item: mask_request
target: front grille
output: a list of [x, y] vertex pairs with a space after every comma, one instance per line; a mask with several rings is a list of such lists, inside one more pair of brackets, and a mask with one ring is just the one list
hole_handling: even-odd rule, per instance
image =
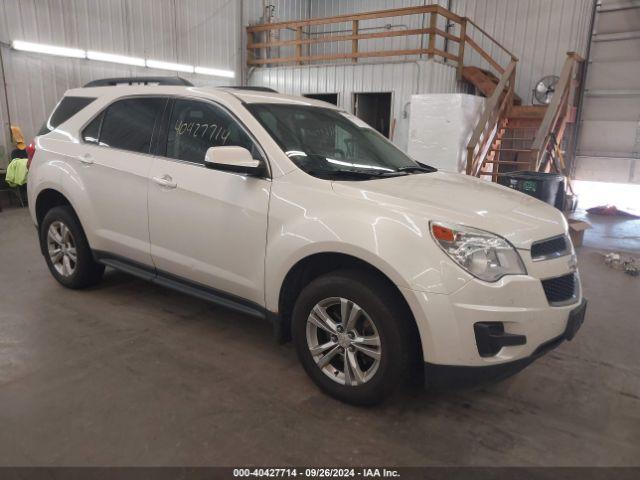
[[571, 249], [570, 244], [566, 236], [559, 236], [533, 243], [531, 247], [531, 256], [533, 261], [547, 259], [561, 256], [569, 254]]
[[574, 273], [542, 281], [542, 285], [549, 304], [553, 305], [570, 301], [576, 296], [576, 279]]

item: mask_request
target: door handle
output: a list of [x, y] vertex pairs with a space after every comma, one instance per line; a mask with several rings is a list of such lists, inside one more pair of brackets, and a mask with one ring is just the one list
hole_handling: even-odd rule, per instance
[[153, 177], [153, 181], [157, 184], [163, 187], [167, 188], [172, 189], [177, 187], [177, 183], [173, 182], [172, 177], [166, 174], [160, 177]]
[[94, 163], [93, 157], [90, 154], [86, 153], [88, 154], [84, 154], [78, 157], [78, 159], [81, 163], [86, 165], [90, 165]]

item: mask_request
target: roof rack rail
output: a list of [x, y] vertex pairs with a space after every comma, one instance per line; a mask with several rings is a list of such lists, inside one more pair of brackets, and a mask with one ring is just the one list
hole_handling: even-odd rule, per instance
[[268, 87], [254, 86], [223, 86], [222, 88], [241, 90], [256, 91], [278, 93], [277, 90]]
[[108, 86], [125, 85], [131, 85], [140, 84], [147, 85], [151, 84], [156, 85], [187, 86], [193, 86], [193, 84], [184, 78], [168, 76], [152, 76], [146, 77], [123, 77], [99, 79], [88, 82], [83, 88]]

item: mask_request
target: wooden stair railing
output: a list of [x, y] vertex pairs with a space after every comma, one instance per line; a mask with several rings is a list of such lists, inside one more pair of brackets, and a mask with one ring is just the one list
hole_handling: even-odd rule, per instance
[[[326, 61], [345, 60], [356, 62], [361, 58], [426, 55], [430, 58], [436, 56], [460, 63], [461, 55], [464, 51], [464, 26], [467, 20], [438, 5], [421, 6], [400, 8], [301, 20], [256, 24], [247, 27], [247, 65], [256, 66], [292, 63], [297, 64]], [[367, 20], [425, 14], [430, 14], [429, 27], [364, 33], [362, 22]], [[427, 47], [389, 50], [363, 50], [364, 41], [394, 37], [423, 36], [428, 36]], [[347, 41], [350, 48], [348, 52], [311, 55], [309, 51], [303, 53], [302, 47], [326, 43], [339, 43]], [[309, 27], [333, 24], [351, 24], [351, 33], [338, 35], [330, 34], [324, 35], [320, 32], [311, 32]], [[443, 17], [446, 24], [460, 25], [462, 34], [457, 36], [437, 27], [439, 17]], [[437, 48], [437, 36], [459, 45], [458, 54]], [[295, 38], [283, 40], [272, 40], [274, 30], [279, 32], [283, 31], [294, 32]], [[278, 50], [275, 55], [273, 49], [279, 47], [294, 47], [292, 52], [282, 56]], [[256, 35], [266, 34], [264, 39], [256, 39]], [[317, 35], [311, 38], [310, 34]]]
[[547, 171], [554, 170], [559, 173], [567, 174], [562, 154], [557, 156], [568, 125], [576, 121], [578, 94], [584, 59], [574, 52], [569, 52], [566, 59], [552, 99], [548, 107], [537, 132], [531, 148], [536, 171], [543, 170]]
[[487, 102], [484, 114], [476, 128], [468, 145], [468, 158], [467, 173], [478, 177], [487, 176], [497, 182], [500, 177], [514, 170], [553, 171], [566, 175], [567, 171], [561, 145], [567, 131], [567, 126], [575, 121], [581, 66], [583, 59], [573, 52], [569, 52], [550, 105], [520, 106], [515, 102], [505, 106], [498, 101], [503, 93], [497, 86]]
[[466, 174], [480, 177], [489, 153], [500, 127], [500, 123], [513, 103], [517, 59], [513, 59], [502, 74], [498, 84], [487, 101], [481, 117], [467, 145], [467, 157]]
[[[247, 37], [247, 66], [257, 66], [291, 64], [303, 64], [344, 60], [355, 62], [362, 58], [410, 56], [425, 55], [429, 58], [437, 57], [457, 63], [458, 79], [462, 78], [462, 72], [467, 44], [473, 49], [501, 76], [505, 68], [481, 46], [481, 41], [469, 33], [471, 28], [512, 59], [516, 57], [470, 19], [457, 15], [449, 10], [438, 5], [417, 6], [301, 20], [257, 24], [246, 27]], [[364, 33], [363, 21], [408, 16], [413, 15], [429, 15], [429, 27], [381, 31]], [[386, 38], [411, 36], [426, 36], [426, 42], [420, 44], [420, 48], [390, 49], [364, 49], [367, 40], [377, 40]], [[346, 43], [349, 47], [346, 52], [338, 52], [323, 54], [311, 54], [309, 46], [327, 43]], [[343, 34], [312, 32], [309, 27], [337, 24], [343, 29], [345, 24], [352, 27]], [[458, 44], [457, 53], [439, 47], [438, 39], [442, 39], [450, 45]], [[450, 32], [450, 27], [459, 28], [459, 36]], [[283, 31], [294, 37], [289, 39], [281, 39]], [[280, 46], [288, 49], [286, 53], [279, 51]], [[273, 31], [280, 33], [275, 41]], [[262, 34], [265, 38], [256, 38]], [[439, 28], [443, 24], [448, 27]]]

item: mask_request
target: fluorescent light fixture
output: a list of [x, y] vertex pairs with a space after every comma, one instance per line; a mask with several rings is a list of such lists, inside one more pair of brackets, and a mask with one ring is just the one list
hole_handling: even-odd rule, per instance
[[114, 54], [105, 53], [94, 51], [87, 51], [87, 59], [106, 62], [145, 67], [145, 62], [144, 58], [132, 57]]
[[14, 40], [11, 47], [17, 50], [38, 53], [77, 58], [86, 58], [90, 60], [114, 63], [158, 69], [198, 74], [231, 78], [235, 78], [235, 72], [231, 70], [220, 69], [204, 67], [154, 60], [108, 53], [71, 48]]
[[235, 72], [230, 70], [219, 69], [196, 66], [195, 69], [195, 73], [198, 74], [216, 76], [231, 78], [235, 78]]
[[194, 66], [182, 64], [146, 59], [146, 66], [149, 68], [177, 71], [192, 73], [194, 72]]
[[43, 44], [34, 43], [16, 40], [12, 41], [12, 47], [17, 50], [39, 53], [61, 56], [80, 58], [85, 58], [86, 51], [80, 49], [61, 47]]

